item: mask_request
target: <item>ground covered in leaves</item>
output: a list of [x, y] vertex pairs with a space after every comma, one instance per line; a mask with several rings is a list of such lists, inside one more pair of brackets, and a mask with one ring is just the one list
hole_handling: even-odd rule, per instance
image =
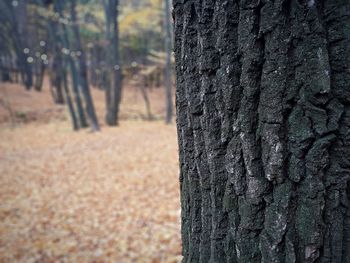
[[[43, 93], [24, 92], [21, 87], [0, 84], [0, 92], [6, 91], [6, 100], [16, 118], [10, 126], [10, 113], [6, 107], [0, 108], [0, 115], [3, 121], [0, 126], [0, 262], [179, 262], [181, 258], [177, 147], [175, 125], [167, 126], [161, 121], [146, 121], [136, 118], [126, 118], [132, 115], [124, 111], [120, 126], [116, 128], [103, 127], [100, 133], [91, 133], [87, 130], [72, 132], [65, 106], [54, 106], [50, 100], [49, 92], [44, 90]], [[30, 112], [35, 115], [40, 111], [46, 114], [37, 116], [34, 120], [46, 117], [46, 121], [32, 121], [20, 122], [16, 116], [19, 108], [25, 117]], [[123, 102], [136, 111], [142, 108], [140, 99], [136, 99], [137, 91], [132, 91], [129, 95], [130, 101]], [[97, 100], [97, 107], [104, 102]], [[42, 100], [41, 106], [34, 100]], [[103, 98], [102, 94], [93, 96]], [[20, 101], [22, 96], [27, 102]], [[157, 107], [161, 110], [161, 101]]]

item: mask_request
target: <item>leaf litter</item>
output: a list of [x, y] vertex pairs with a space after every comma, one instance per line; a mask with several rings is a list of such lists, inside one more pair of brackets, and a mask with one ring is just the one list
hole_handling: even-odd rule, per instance
[[102, 132], [90, 133], [86, 131], [72, 132], [66, 117], [45, 122], [34, 122], [18, 125], [13, 128], [1, 124], [0, 139], [0, 262], [155, 262], [181, 262], [181, 255], [177, 143], [175, 126], [165, 126], [162, 121], [124, 120], [118, 128], [103, 127]]

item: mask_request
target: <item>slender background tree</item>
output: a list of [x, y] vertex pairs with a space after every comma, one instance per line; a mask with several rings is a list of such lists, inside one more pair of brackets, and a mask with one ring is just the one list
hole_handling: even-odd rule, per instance
[[165, 45], [166, 59], [165, 68], [164, 81], [166, 96], [166, 115], [165, 120], [167, 124], [171, 123], [172, 119], [173, 111], [172, 86], [171, 71], [171, 63], [172, 51], [171, 42], [172, 44], [171, 38], [171, 34], [170, 13], [170, 9], [169, 0], [164, 0], [164, 18], [165, 40]]
[[94, 132], [100, 130], [99, 125], [95, 111], [93, 100], [91, 94], [88, 79], [86, 61], [85, 52], [82, 47], [80, 35], [79, 26], [77, 22], [77, 17], [75, 7], [76, 9], [76, 0], [70, 0], [70, 6], [72, 25], [73, 34], [75, 39], [75, 46], [77, 50], [77, 54], [79, 67], [79, 75], [80, 85], [85, 101], [87, 114], [89, 118], [91, 127]]
[[[119, 53], [119, 38], [118, 15], [118, 10], [119, 0], [104, 0], [104, 5], [106, 21], [106, 42], [107, 46], [105, 48], [105, 58], [107, 66], [106, 73], [104, 73], [110, 75], [105, 78], [109, 78], [106, 82], [105, 90], [106, 88], [106, 123], [111, 126], [114, 126], [118, 124], [118, 119], [119, 107], [121, 99], [122, 79], [122, 70], [120, 58]], [[107, 72], [112, 72], [112, 74], [108, 74]]]

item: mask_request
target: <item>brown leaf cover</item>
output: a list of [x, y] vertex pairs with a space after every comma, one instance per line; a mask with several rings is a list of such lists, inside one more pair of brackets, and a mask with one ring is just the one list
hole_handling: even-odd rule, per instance
[[[166, 126], [162, 121], [149, 122], [128, 117], [128, 113], [124, 111], [121, 116], [126, 116], [117, 128], [102, 127], [102, 132], [90, 133], [86, 130], [72, 132], [65, 106], [53, 106], [47, 90], [40, 94], [30, 93], [33, 98], [23, 97], [23, 87], [7, 86], [7, 97], [15, 111], [27, 107], [34, 113], [47, 110], [57, 113], [59, 117], [49, 118], [44, 122], [32, 122], [17, 124], [13, 127], [3, 122], [0, 127], [0, 262], [179, 262], [181, 258], [177, 144], [175, 126]], [[141, 110], [140, 99], [128, 106]], [[0, 107], [0, 115], [3, 121], [8, 120], [4, 109]], [[103, 102], [98, 99], [96, 104], [100, 115]], [[137, 93], [133, 91], [125, 97], [132, 97]], [[155, 107], [161, 109], [161, 101]], [[96, 97], [104, 98], [100, 92]], [[4, 91], [4, 86], [0, 86], [0, 90]], [[27, 106], [23, 100], [28, 100]]]

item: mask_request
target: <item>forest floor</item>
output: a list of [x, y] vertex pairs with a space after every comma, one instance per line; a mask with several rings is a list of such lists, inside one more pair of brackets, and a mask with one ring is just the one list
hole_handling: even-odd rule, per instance
[[[181, 260], [177, 142], [175, 125], [166, 126], [161, 118], [164, 107], [162, 89], [155, 89], [150, 94], [155, 121], [144, 121], [144, 106], [140, 93], [133, 85], [124, 89], [120, 126], [113, 128], [102, 125], [102, 132], [92, 133], [87, 129], [73, 133], [66, 107], [53, 104], [49, 89], [45, 86], [43, 92], [25, 91], [20, 85], [0, 83], [0, 200], [0, 262], [177, 262]], [[93, 94], [100, 122], [103, 120], [103, 92], [93, 88]]]

